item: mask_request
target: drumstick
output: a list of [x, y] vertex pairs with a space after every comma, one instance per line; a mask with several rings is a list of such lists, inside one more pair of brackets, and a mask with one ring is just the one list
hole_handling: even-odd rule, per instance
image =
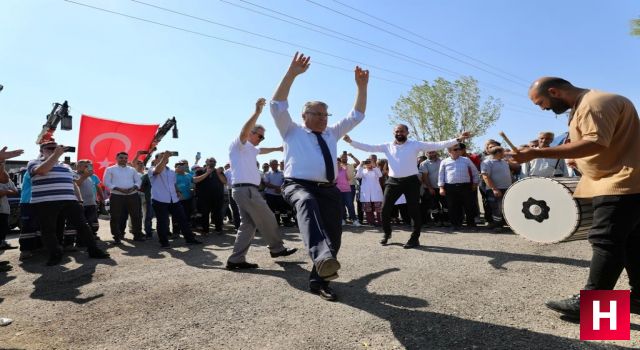
[[504, 140], [511, 148], [514, 153], [519, 153], [518, 149], [510, 140], [503, 131], [500, 131], [499, 134]]

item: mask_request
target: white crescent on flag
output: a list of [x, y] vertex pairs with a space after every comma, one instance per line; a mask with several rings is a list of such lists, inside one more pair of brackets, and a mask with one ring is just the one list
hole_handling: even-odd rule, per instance
[[108, 132], [99, 135], [94, 138], [90, 145], [90, 149], [91, 153], [95, 158], [95, 146], [100, 142], [109, 139], [114, 139], [119, 141], [123, 143], [126, 152], [128, 153], [130, 150], [132, 142], [127, 136], [120, 133], [114, 132]]

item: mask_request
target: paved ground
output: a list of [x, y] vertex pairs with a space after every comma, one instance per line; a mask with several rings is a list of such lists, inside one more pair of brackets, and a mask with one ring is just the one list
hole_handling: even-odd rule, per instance
[[[14, 318], [14, 324], [0, 328], [0, 348], [39, 349], [468, 349], [604, 349], [621, 347], [640, 348], [640, 317], [632, 315], [632, 341], [612, 343], [579, 342], [579, 325], [562, 320], [542, 305], [545, 299], [568, 296], [584, 285], [590, 256], [588, 242], [582, 241], [552, 245], [537, 245], [510, 234], [467, 233], [446, 234], [431, 230], [424, 234], [419, 249], [405, 250], [400, 246], [408, 237], [408, 231], [395, 231], [391, 246], [383, 247], [377, 243], [381, 233], [372, 229], [348, 229], [344, 232], [340, 277], [333, 285], [339, 296], [339, 302], [329, 303], [306, 291], [310, 262], [304, 251], [278, 260], [271, 259], [263, 242], [258, 236], [248, 258], [260, 265], [260, 269], [241, 273], [223, 269], [235, 237], [230, 234], [206, 237], [203, 247], [185, 247], [180, 240], [171, 251], [159, 251], [157, 241], [126, 242], [124, 246], [108, 248], [113, 258], [109, 261], [90, 260], [83, 252], [71, 253], [59, 267], [44, 268], [44, 257], [20, 263], [17, 250], [4, 252], [0, 260], [10, 260], [15, 270], [0, 276], [0, 317]], [[285, 234], [288, 245], [304, 249], [297, 233], [291, 229]], [[103, 221], [100, 236], [109, 241], [107, 222]], [[626, 288], [627, 279], [624, 275], [617, 288]]]

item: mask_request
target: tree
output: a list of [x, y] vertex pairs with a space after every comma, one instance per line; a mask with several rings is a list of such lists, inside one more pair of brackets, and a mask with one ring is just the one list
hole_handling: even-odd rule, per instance
[[640, 36], [640, 18], [632, 20], [631, 21], [631, 34], [635, 36]]
[[[406, 96], [401, 96], [392, 108], [394, 114], [390, 118], [392, 123], [400, 123], [408, 125], [412, 138], [422, 141], [437, 141], [450, 139], [456, 136], [462, 131], [469, 131], [476, 135], [483, 135], [489, 127], [499, 119], [502, 103], [499, 99], [489, 96], [481, 101], [478, 81], [471, 77], [462, 77], [461, 79], [451, 82], [443, 78], [438, 78], [431, 84], [427, 81], [420, 85], [414, 85]], [[469, 140], [468, 149], [473, 149], [473, 143]]]

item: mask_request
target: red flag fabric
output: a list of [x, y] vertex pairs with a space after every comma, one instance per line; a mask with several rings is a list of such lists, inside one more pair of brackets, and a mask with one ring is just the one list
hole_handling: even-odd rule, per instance
[[130, 159], [134, 157], [137, 151], [142, 150], [147, 150], [159, 126], [158, 124], [134, 124], [98, 118], [82, 114], [81, 118], [77, 154], [78, 160], [83, 159], [88, 159], [92, 161], [94, 165], [94, 172], [101, 180], [107, 167], [115, 164], [115, 158], [117, 153], [123, 151], [129, 154]]

